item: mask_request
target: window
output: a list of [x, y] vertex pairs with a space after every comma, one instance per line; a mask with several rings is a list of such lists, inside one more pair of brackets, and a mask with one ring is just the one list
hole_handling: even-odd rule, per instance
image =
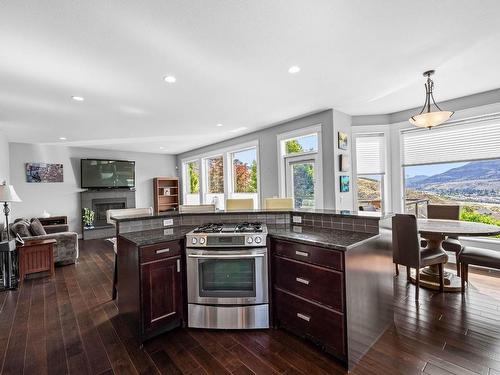
[[464, 124], [443, 126], [431, 131], [409, 131], [402, 134], [405, 208], [407, 212], [415, 213], [419, 216], [426, 216], [425, 203], [450, 204], [459, 204], [462, 208], [461, 219], [500, 225], [500, 127], [496, 121], [483, 121]]
[[385, 207], [385, 176], [386, 165], [385, 150], [385, 137], [383, 133], [369, 133], [367, 134], [357, 134], [355, 138], [356, 160], [356, 174], [357, 198], [359, 210], [368, 211], [384, 211]]
[[186, 181], [185, 185], [185, 204], [200, 204], [200, 178], [199, 161], [191, 161], [184, 164], [184, 180]]
[[406, 211], [422, 217], [426, 217], [425, 204], [419, 206], [418, 202], [434, 204], [457, 204], [462, 207], [461, 220], [481, 222], [500, 226], [500, 158], [492, 160], [482, 160], [467, 162], [443, 163], [410, 166], [404, 167]]
[[222, 155], [217, 156], [204, 159], [206, 181], [204, 201], [205, 204], [215, 204], [217, 208], [223, 209], [225, 205], [224, 186], [224, 159]]
[[231, 167], [231, 175], [230, 198], [238, 199], [239, 198], [250, 198], [254, 200], [254, 207], [258, 207], [258, 184], [257, 151], [257, 147], [252, 147], [250, 148], [232, 152], [229, 155]]
[[285, 140], [285, 155], [299, 154], [307, 152], [318, 152], [318, 133], [296, 137], [291, 139]]
[[258, 150], [258, 141], [248, 143], [219, 151], [210, 154], [188, 159], [182, 162], [183, 169], [182, 173], [183, 179], [183, 204], [215, 204], [218, 209], [224, 209], [226, 198], [242, 199], [251, 197], [254, 201], [254, 207], [259, 208], [259, 173]]
[[320, 208], [323, 206], [322, 195], [322, 174], [320, 144], [321, 126], [315, 126], [298, 132], [292, 132], [284, 134], [278, 136], [280, 155], [280, 193], [282, 197], [292, 197], [294, 201], [294, 208]]

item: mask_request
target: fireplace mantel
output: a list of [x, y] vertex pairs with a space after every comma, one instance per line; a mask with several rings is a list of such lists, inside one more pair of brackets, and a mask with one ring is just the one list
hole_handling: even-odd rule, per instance
[[81, 210], [88, 208], [92, 210], [96, 213], [96, 219], [94, 224], [94, 228], [90, 229], [84, 228], [82, 221], [82, 226], [83, 240], [88, 239], [109, 238], [115, 236], [115, 228], [106, 222], [105, 212], [107, 209], [134, 208], [136, 207], [135, 198], [135, 191], [127, 189], [110, 189], [108, 190], [88, 190], [81, 192]]

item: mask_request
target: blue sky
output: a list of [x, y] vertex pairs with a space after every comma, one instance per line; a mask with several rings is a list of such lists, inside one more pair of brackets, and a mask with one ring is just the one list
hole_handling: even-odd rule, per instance
[[249, 167], [256, 158], [256, 150], [254, 149], [249, 149], [247, 150], [234, 153], [234, 158], [239, 160], [244, 163], [248, 163]]
[[405, 167], [405, 177], [413, 177], [417, 175], [422, 175], [431, 176], [445, 172], [451, 169], [459, 167], [469, 163], [466, 162], [460, 162], [456, 163], [448, 163], [425, 165], [417, 166]]
[[308, 135], [310, 136], [306, 136], [298, 138], [297, 137], [297, 142], [301, 145], [303, 150], [305, 151], [309, 151], [316, 150], [317, 148], [317, 135]]

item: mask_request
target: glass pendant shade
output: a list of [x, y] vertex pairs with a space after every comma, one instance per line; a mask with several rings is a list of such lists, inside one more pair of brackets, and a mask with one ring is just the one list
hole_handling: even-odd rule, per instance
[[[455, 113], [451, 111], [443, 111], [437, 104], [434, 99], [433, 95], [434, 83], [431, 79], [430, 76], [434, 74], [435, 70], [431, 70], [423, 73], [424, 77], [427, 77], [427, 81], [425, 85], [426, 92], [426, 96], [424, 105], [420, 113], [417, 115], [410, 117], [409, 122], [414, 125], [418, 127], [426, 128], [430, 129], [445, 122]], [[431, 110], [434, 106], [437, 110]]]
[[418, 127], [427, 128], [431, 128], [435, 126], [439, 125], [445, 122], [452, 116], [454, 112], [450, 111], [437, 111], [424, 113], [418, 115], [412, 116], [409, 120], [410, 123]]

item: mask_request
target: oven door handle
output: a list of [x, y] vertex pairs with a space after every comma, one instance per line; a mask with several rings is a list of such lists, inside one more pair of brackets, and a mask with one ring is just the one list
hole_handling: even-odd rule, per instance
[[202, 258], [207, 259], [205, 258], [218, 259], [222, 259], [220, 258], [227, 259], [231, 259], [250, 258], [255, 258], [264, 257], [264, 254], [250, 254], [230, 255], [208, 255], [202, 254], [198, 255], [194, 254], [188, 254], [189, 259], [190, 258]]

